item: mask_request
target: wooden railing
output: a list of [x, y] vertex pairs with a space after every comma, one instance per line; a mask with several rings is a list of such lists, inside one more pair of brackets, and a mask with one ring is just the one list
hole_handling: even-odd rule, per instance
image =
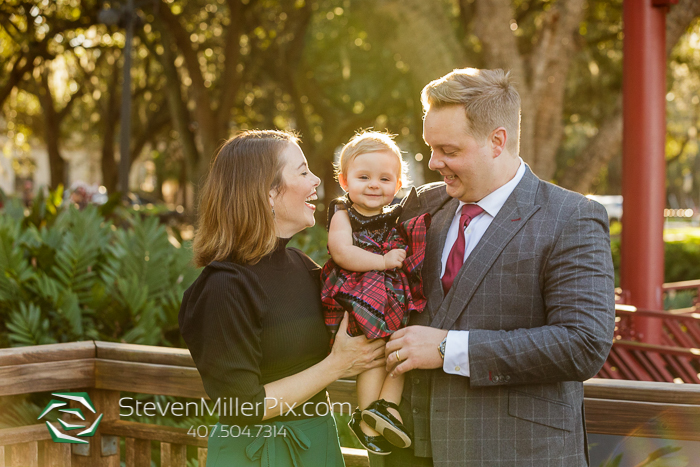
[[[17, 428], [0, 429], [0, 467], [120, 467], [120, 460], [124, 460], [127, 467], [150, 467], [152, 442], [159, 442], [161, 467], [186, 467], [187, 446], [195, 448], [201, 466], [205, 466], [207, 454], [207, 439], [188, 435], [186, 429], [123, 421], [119, 416], [119, 401], [122, 391], [146, 394], [208, 399], [189, 351], [180, 349], [89, 341], [8, 349], [0, 349], [0, 397], [28, 393], [66, 391], [86, 391], [103, 417], [96, 435], [85, 445], [54, 443], [45, 423]], [[334, 395], [355, 404], [354, 382], [335, 382], [330, 389]], [[366, 451], [342, 448], [347, 466], [368, 466]], [[125, 439], [125, 456], [120, 456], [120, 437]], [[86, 422], [92, 422], [97, 414], [85, 413]]]
[[[200, 399], [207, 398], [199, 376], [188, 350], [90, 341], [0, 350], [0, 396], [42, 392], [86, 391], [103, 418], [96, 435], [86, 445], [54, 444], [44, 423], [0, 430], [0, 467], [83, 467], [118, 467], [123, 459], [127, 467], [149, 467], [152, 456], [152, 442], [159, 447], [161, 467], [185, 467], [188, 450], [204, 465], [207, 454], [207, 439], [188, 436], [185, 429], [119, 420], [119, 400], [122, 391]], [[700, 418], [700, 385], [689, 385], [598, 379], [584, 382], [586, 402], [586, 420], [589, 432], [618, 435], [664, 437], [679, 439], [700, 440], [700, 426], [693, 421]], [[353, 381], [339, 381], [328, 387], [333, 402], [347, 402], [354, 408], [356, 400]], [[369, 465], [365, 451], [344, 449], [347, 466]], [[124, 454], [120, 453], [120, 439], [126, 440]], [[85, 413], [87, 421], [91, 422], [97, 414]]]
[[700, 305], [700, 280], [690, 280], [686, 281], [667, 283], [663, 284], [663, 291], [666, 293], [670, 293], [679, 291], [694, 290], [695, 292], [695, 296], [692, 304], [696, 307]]
[[[680, 282], [665, 283], [662, 288], [664, 293], [673, 295], [677, 292], [694, 291], [695, 295], [691, 307], [664, 311], [640, 309], [625, 303], [626, 297], [622, 289], [616, 289], [616, 318], [615, 339], [609, 357], [597, 376], [601, 378], [700, 384], [700, 378], [700, 302], [700, 279]], [[644, 338], [638, 333], [635, 317], [656, 318], [661, 332], [659, 345], [650, 345], [643, 342]]]
[[[682, 309], [672, 309], [667, 311], [671, 313], [687, 313], [697, 311], [700, 307], [700, 279], [694, 280], [675, 282], [671, 282], [662, 284], [662, 291], [668, 296], [679, 292], [694, 291], [694, 295], [691, 307]], [[627, 304], [629, 300], [629, 295], [620, 288], [615, 288], [615, 302], [618, 304]]]
[[[617, 304], [616, 309], [616, 322], [615, 339], [609, 356], [598, 376], [604, 378], [622, 379], [646, 381], [688, 383], [699, 384], [700, 362], [700, 313], [678, 310], [671, 312], [644, 310], [632, 306]], [[640, 342], [635, 326], [635, 317], [656, 318], [661, 329], [661, 345], [651, 345]]]

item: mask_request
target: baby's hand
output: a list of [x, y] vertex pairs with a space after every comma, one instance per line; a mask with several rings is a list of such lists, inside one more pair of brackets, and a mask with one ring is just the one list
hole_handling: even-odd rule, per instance
[[404, 259], [406, 258], [406, 251], [399, 249], [393, 249], [383, 256], [384, 260], [385, 269], [400, 268]]

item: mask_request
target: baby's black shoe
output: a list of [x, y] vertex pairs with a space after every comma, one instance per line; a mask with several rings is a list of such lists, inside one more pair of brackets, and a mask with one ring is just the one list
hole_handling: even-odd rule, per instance
[[398, 405], [381, 399], [370, 404], [366, 409], [362, 411], [362, 419], [365, 423], [383, 436], [391, 444], [399, 448], [407, 448], [412, 444], [411, 438], [403, 424], [393, 415], [388, 411], [389, 407], [398, 411]]
[[378, 455], [387, 455], [391, 453], [391, 446], [387, 441], [387, 440], [380, 436], [371, 436], [364, 433], [360, 426], [362, 419], [362, 415], [358, 407], [347, 424], [351, 430], [365, 449], [369, 452]]

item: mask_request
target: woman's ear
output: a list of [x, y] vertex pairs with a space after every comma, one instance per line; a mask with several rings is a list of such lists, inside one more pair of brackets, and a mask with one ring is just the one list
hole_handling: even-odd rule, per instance
[[339, 173], [338, 176], [338, 180], [339, 184], [343, 190], [347, 192], [347, 181], [342, 173]]
[[273, 189], [272, 188], [269, 192], [269, 198], [268, 198], [270, 206], [274, 209], [274, 198], [276, 197], [277, 193], [277, 191]]

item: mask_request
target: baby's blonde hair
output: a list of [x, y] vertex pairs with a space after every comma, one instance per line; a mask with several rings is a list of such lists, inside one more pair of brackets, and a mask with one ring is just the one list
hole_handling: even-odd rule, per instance
[[374, 131], [365, 130], [358, 133], [342, 148], [338, 162], [334, 164], [336, 180], [340, 174], [347, 175], [349, 165], [358, 155], [376, 152], [388, 151], [396, 155], [399, 161], [399, 172], [396, 177], [405, 185], [408, 183], [408, 165], [403, 159], [399, 148], [396, 144], [394, 140], [395, 135]]

